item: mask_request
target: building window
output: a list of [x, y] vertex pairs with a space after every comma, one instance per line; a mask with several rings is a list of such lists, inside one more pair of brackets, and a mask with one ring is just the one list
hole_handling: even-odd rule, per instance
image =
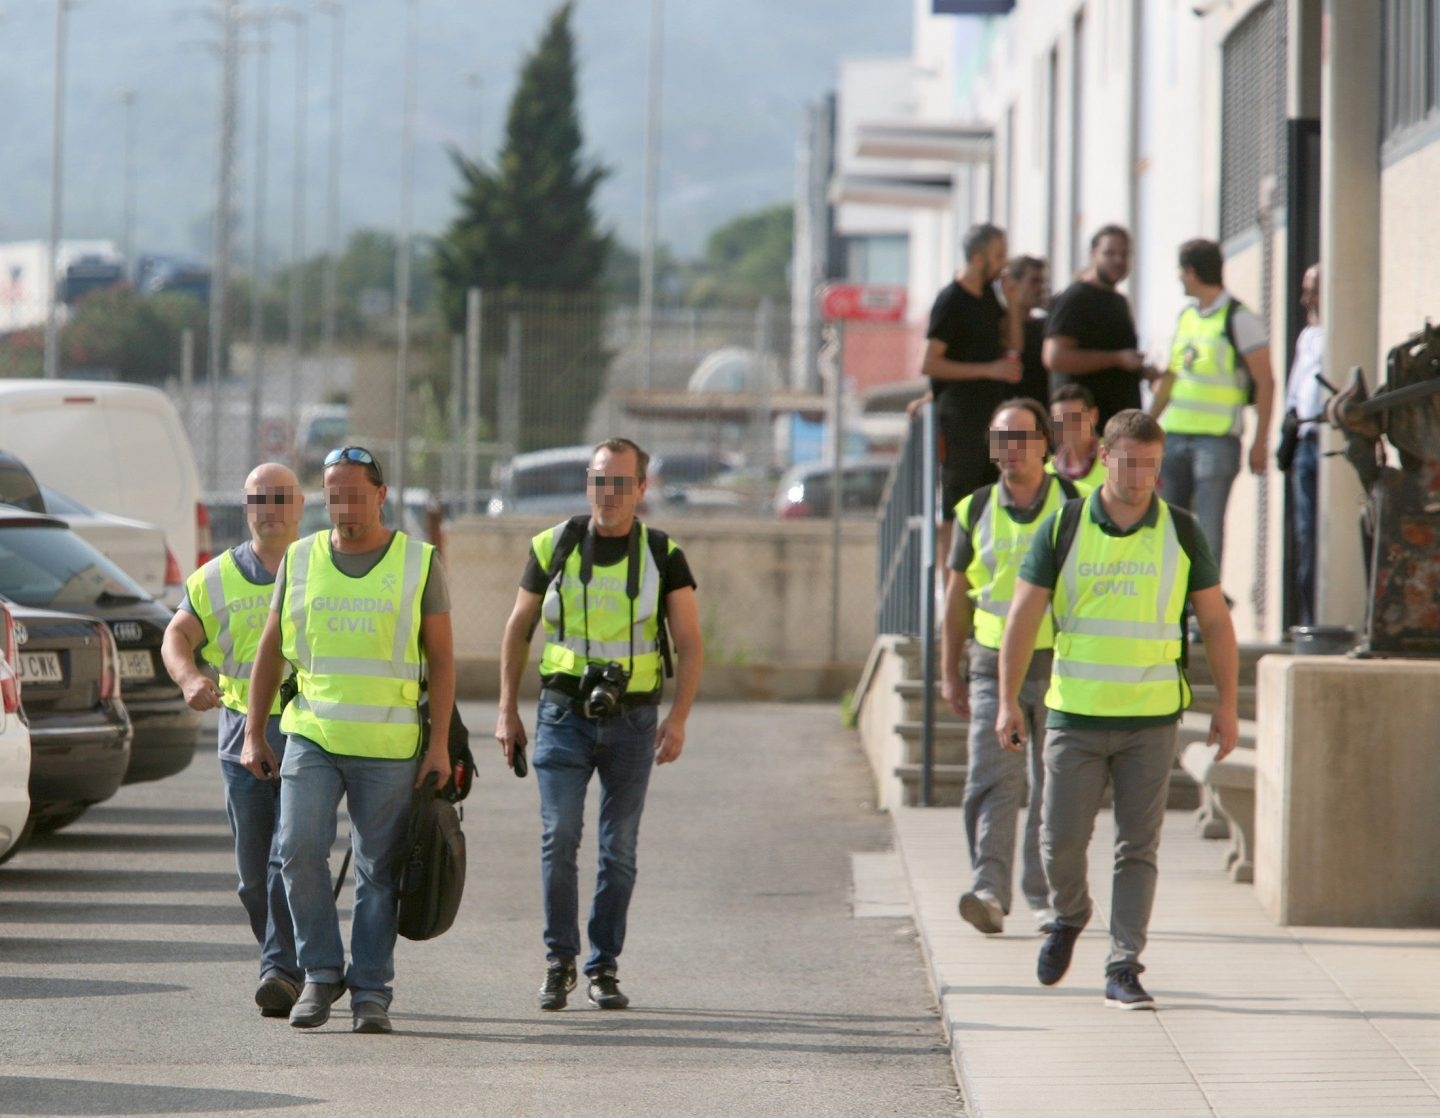
[[1230, 34], [1223, 45], [1223, 93], [1221, 146], [1221, 238], [1223, 242], [1257, 226], [1261, 183], [1267, 176], [1279, 176], [1278, 142], [1283, 130], [1283, 5], [1277, 0], [1256, 7]]
[[1440, 0], [1385, 0], [1383, 39], [1384, 138], [1390, 140], [1436, 117], [1440, 112], [1440, 27]]

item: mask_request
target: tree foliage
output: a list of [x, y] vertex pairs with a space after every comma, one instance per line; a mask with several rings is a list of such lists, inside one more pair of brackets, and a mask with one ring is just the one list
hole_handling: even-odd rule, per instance
[[703, 260], [695, 269], [689, 285], [689, 303], [699, 306], [753, 306], [766, 297], [783, 304], [789, 300], [789, 272], [793, 249], [793, 207], [787, 203], [737, 217], [713, 231], [709, 238]]
[[[61, 355], [65, 368], [112, 372], [122, 380], [159, 385], [181, 374], [181, 336], [186, 328], [195, 332], [197, 366], [203, 365], [206, 342], [207, 314], [204, 305], [190, 295], [176, 294], [142, 296], [126, 285], [117, 285], [82, 298], [61, 333]], [[197, 375], [203, 375], [203, 368], [197, 367]]]
[[[496, 167], [484, 165], [452, 150], [451, 155], [461, 179], [459, 213], [436, 246], [436, 267], [441, 307], [453, 331], [463, 330], [467, 290], [475, 286], [487, 293], [485, 348], [492, 353], [505, 345], [509, 313], [521, 312], [520, 406], [525, 450], [577, 441], [583, 433], [589, 404], [601, 391], [609, 358], [602, 345], [603, 321], [599, 296], [611, 239], [598, 228], [593, 196], [608, 171], [584, 157], [577, 99], [575, 42], [571, 30], [572, 2], [557, 7], [531, 54], [524, 61], [508, 112], [505, 139]], [[557, 298], [571, 311], [556, 314]], [[499, 400], [500, 392], [486, 390], [486, 399]], [[562, 396], [573, 406], [554, 406]]]

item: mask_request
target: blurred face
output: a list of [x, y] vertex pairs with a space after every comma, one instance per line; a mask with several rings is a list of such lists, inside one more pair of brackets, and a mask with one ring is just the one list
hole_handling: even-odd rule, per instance
[[1111, 234], [1101, 238], [1092, 251], [1091, 263], [1097, 278], [1109, 286], [1116, 286], [1129, 275], [1131, 250], [1129, 238], [1115, 234]]
[[258, 467], [247, 477], [244, 488], [246, 516], [253, 540], [258, 542], [270, 540], [288, 542], [296, 537], [303, 509], [303, 498], [297, 478], [290, 469], [275, 463], [268, 463]]
[[1200, 284], [1194, 269], [1186, 266], [1180, 266], [1179, 271], [1179, 277], [1185, 294], [1189, 297], [1197, 297], [1200, 293]]
[[1035, 416], [1023, 408], [1006, 408], [996, 415], [989, 429], [989, 446], [990, 456], [1005, 479], [1033, 479], [1042, 472], [1046, 452], [1045, 435], [1038, 429]]
[[638, 461], [634, 451], [627, 449], [616, 452], [603, 447], [595, 455], [587, 472], [587, 496], [594, 518], [602, 529], [628, 527], [645, 492], [646, 484], [637, 478]]
[[385, 485], [376, 485], [366, 467], [360, 464], [345, 462], [331, 467], [325, 471], [324, 479], [326, 502], [332, 523], [342, 539], [351, 540], [360, 539], [380, 527], [383, 503], [387, 489]]
[[1111, 447], [1102, 446], [1102, 460], [1107, 464], [1108, 474], [1105, 484], [1111, 495], [1125, 505], [1148, 506], [1157, 485], [1164, 448], [1163, 442], [1148, 443], [1129, 438], [1121, 438]]
[[1031, 267], [1025, 273], [1020, 285], [1020, 300], [1023, 305], [1030, 307], [1043, 307], [1047, 305], [1049, 292], [1049, 278], [1048, 269], [1044, 267]]
[[1057, 444], [1065, 446], [1078, 453], [1088, 453], [1093, 447], [1095, 436], [1095, 426], [1098, 419], [1098, 409], [1087, 408], [1080, 400], [1062, 400], [1051, 404], [1051, 416], [1056, 435]]
[[1300, 304], [1310, 315], [1318, 315], [1320, 307], [1320, 277], [1318, 268], [1312, 267], [1306, 271], [1302, 280], [1300, 295]]
[[993, 283], [1003, 272], [1008, 261], [1007, 237], [997, 236], [986, 247], [971, 260], [971, 265], [979, 264], [981, 281], [985, 284]]

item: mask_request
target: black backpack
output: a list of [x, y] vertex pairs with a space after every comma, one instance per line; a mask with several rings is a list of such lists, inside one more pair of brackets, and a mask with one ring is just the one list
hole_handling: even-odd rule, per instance
[[[475, 769], [474, 757], [470, 747], [468, 729], [464, 724], [457, 706], [452, 709], [449, 733], [449, 758], [451, 766], [451, 777], [436, 794], [452, 804], [465, 800], [471, 790]], [[419, 706], [422, 727], [419, 751], [422, 755], [429, 746], [431, 728], [428, 689], [422, 691]]]
[[398, 928], [400, 936], [419, 941], [438, 937], [452, 926], [461, 903], [466, 875], [466, 846], [457, 808], [447, 799], [436, 793], [433, 778], [413, 793], [405, 860], [399, 881]]

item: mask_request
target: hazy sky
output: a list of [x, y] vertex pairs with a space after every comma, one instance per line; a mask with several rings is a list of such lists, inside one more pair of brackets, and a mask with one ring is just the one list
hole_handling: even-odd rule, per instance
[[[841, 56], [909, 53], [910, 7], [876, 0], [665, 0], [660, 238], [683, 253], [697, 252], [709, 230], [730, 216], [792, 197], [795, 149], [804, 105], [833, 87]], [[213, 53], [215, 0], [78, 0], [70, 10], [66, 95], [65, 235], [120, 237], [123, 207], [123, 87], [136, 90], [137, 244], [141, 250], [193, 250], [202, 244], [213, 199], [219, 65]], [[451, 216], [457, 179], [444, 150], [449, 143], [493, 153], [522, 56], [533, 47], [553, 5], [467, 0], [421, 0], [414, 220], [418, 232], [439, 232]], [[600, 194], [601, 219], [633, 245], [639, 237], [650, 0], [579, 0], [573, 24], [579, 47], [582, 114], [589, 151], [614, 170]], [[399, 223], [405, 0], [346, 0], [343, 112], [344, 225], [393, 228]], [[0, 208], [0, 241], [43, 238], [48, 228], [55, 0], [0, 0], [0, 102], [6, 107], [0, 154], [6, 201]], [[289, 242], [295, 102], [294, 29], [276, 22], [271, 62], [267, 244], [282, 254]], [[308, 23], [307, 241], [312, 252], [320, 245], [329, 108], [330, 19], [312, 15]], [[243, 61], [238, 182], [246, 251], [253, 203], [255, 56]]]

